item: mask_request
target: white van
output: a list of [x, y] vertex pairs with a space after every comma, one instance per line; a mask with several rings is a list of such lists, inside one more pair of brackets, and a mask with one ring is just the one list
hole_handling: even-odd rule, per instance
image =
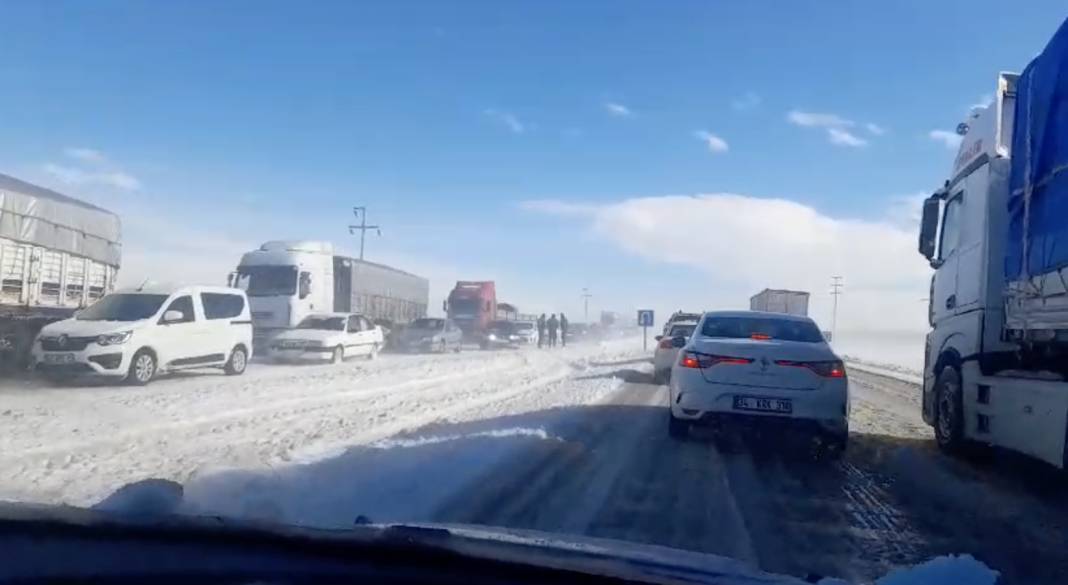
[[120, 290], [107, 295], [71, 318], [45, 326], [34, 343], [33, 356], [36, 371], [53, 378], [73, 377], [83, 375], [116, 377], [138, 385], [148, 384], [158, 373], [190, 368], [222, 367], [228, 375], [237, 375], [243, 373], [252, 354], [252, 326], [248, 301], [243, 291], [227, 287], [146, 285], [135, 289]]

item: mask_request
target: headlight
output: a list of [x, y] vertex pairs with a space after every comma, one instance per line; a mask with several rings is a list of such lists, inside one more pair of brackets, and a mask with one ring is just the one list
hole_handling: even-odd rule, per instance
[[516, 335], [510, 335], [509, 338], [509, 340], [513, 341], [521, 339], [520, 338], [520, 336]]
[[104, 334], [97, 337], [97, 343], [102, 346], [115, 345], [119, 345], [124, 343], [132, 337], [132, 331], [125, 331], [121, 332]]
[[492, 333], [491, 332], [488, 336], [489, 341], [493, 341], [497, 339], [496, 335]]

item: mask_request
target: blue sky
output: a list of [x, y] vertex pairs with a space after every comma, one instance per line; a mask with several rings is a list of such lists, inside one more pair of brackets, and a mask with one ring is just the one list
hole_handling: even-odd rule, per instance
[[[761, 207], [763, 200], [789, 201], [819, 214], [802, 236], [814, 241], [856, 219], [908, 233], [909, 200], [942, 182], [954, 152], [930, 133], [953, 128], [971, 106], [992, 91], [998, 70], [1021, 70], [1066, 16], [1063, 2], [1032, 1], [1006, 15], [1004, 2], [430, 2], [23, 2], [5, 3], [0, 102], [0, 170], [112, 207], [124, 217], [128, 278], [157, 271], [220, 282], [241, 249], [267, 239], [309, 237], [353, 245], [345, 229], [351, 204], [368, 205], [384, 236], [370, 238], [367, 256], [429, 275], [437, 295], [455, 278], [496, 278], [501, 295], [534, 309], [578, 311], [582, 286], [593, 288], [596, 309], [743, 303], [754, 286], [810, 286], [819, 319], [828, 299], [819, 284], [840, 269], [857, 294], [856, 325], [880, 327], [863, 319], [888, 291], [901, 299], [927, 295], [920, 256], [903, 256], [904, 271], [886, 280], [852, 267], [864, 259], [803, 257], [810, 281], [749, 250], [743, 234], [761, 238], [793, 220]], [[676, 234], [668, 195], [733, 193], [757, 200], [741, 218], [711, 201], [705, 229], [693, 225]], [[750, 228], [731, 243], [702, 238], [734, 221]], [[768, 274], [733, 275], [737, 263], [767, 264]], [[907, 324], [922, 327], [923, 305], [912, 301]], [[658, 248], [690, 247], [687, 259]]]

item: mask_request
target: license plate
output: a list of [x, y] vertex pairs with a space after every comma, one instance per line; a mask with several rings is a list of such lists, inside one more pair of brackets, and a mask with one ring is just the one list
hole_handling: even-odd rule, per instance
[[72, 353], [48, 353], [43, 356], [43, 362], [56, 364], [61, 363], [73, 363], [75, 360], [75, 355]]
[[792, 404], [791, 400], [787, 399], [747, 396], [735, 396], [733, 400], [733, 406], [735, 410], [742, 410], [788, 414], [792, 413]]

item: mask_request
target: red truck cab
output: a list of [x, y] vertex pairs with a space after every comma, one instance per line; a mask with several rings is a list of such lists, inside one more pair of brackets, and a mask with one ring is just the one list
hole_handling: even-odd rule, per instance
[[449, 295], [445, 305], [445, 310], [448, 318], [452, 319], [463, 331], [465, 339], [479, 339], [488, 328], [490, 323], [496, 319], [497, 305], [494, 281], [459, 281]]

